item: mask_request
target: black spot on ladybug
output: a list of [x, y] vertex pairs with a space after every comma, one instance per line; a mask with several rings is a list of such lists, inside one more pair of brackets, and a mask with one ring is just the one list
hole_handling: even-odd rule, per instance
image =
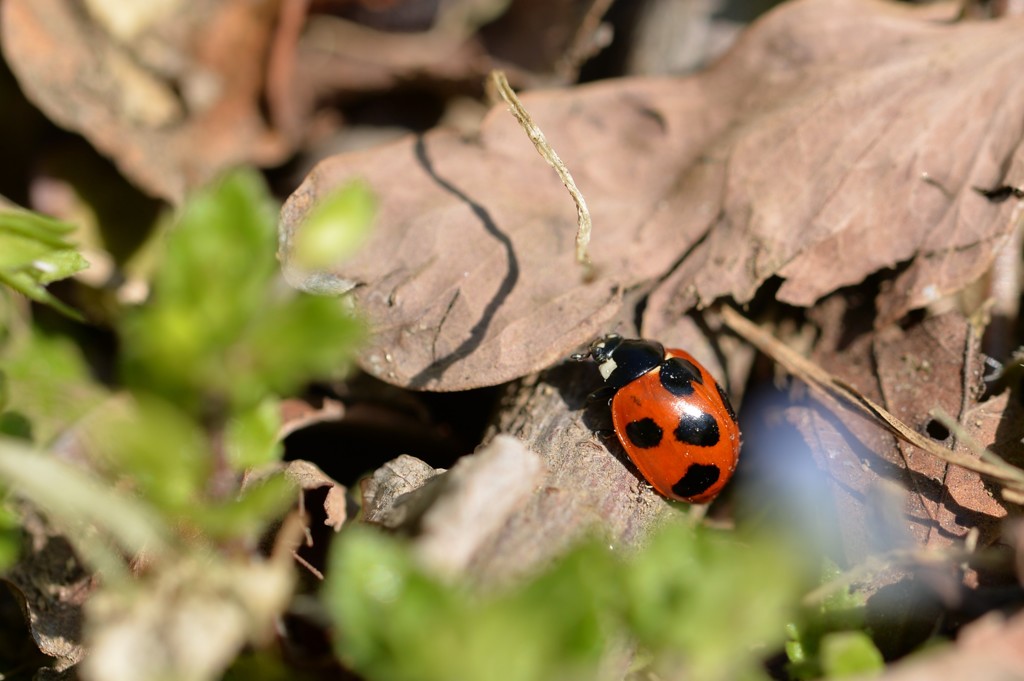
[[650, 418], [644, 418], [637, 421], [630, 422], [625, 429], [626, 434], [631, 443], [639, 448], [645, 449], [655, 447], [661, 442], [663, 433], [662, 429]]
[[690, 445], [704, 447], [711, 447], [719, 443], [720, 435], [718, 425], [713, 415], [707, 412], [701, 412], [697, 414], [683, 412], [678, 426], [674, 432], [675, 437], [679, 442]]
[[702, 494], [720, 479], [720, 470], [717, 466], [710, 464], [691, 464], [681, 479], [672, 486], [673, 493], [680, 497], [689, 498]]
[[735, 412], [728, 397], [720, 386], [716, 381], [715, 386], [720, 399], [725, 407], [731, 420], [735, 423], [737, 422], [737, 417]]
[[676, 357], [672, 357], [663, 362], [660, 369], [660, 380], [663, 387], [669, 392], [677, 396], [689, 396], [694, 392], [693, 382], [702, 383], [702, 377], [700, 371], [692, 362]]

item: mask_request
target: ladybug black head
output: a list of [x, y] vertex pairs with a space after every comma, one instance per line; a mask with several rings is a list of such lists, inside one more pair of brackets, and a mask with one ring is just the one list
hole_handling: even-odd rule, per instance
[[617, 335], [611, 334], [592, 343], [590, 351], [591, 355], [598, 364], [598, 368], [608, 387], [617, 390], [632, 381], [659, 366], [665, 360], [665, 349], [660, 343], [641, 339], [624, 339]]
[[606, 362], [623, 342], [622, 337], [617, 334], [609, 334], [601, 338], [594, 340], [590, 346], [590, 354], [596, 362], [601, 363]]

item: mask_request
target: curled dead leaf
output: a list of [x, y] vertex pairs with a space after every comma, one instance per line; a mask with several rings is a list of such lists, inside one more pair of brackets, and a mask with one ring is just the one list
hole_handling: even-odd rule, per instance
[[244, 489], [280, 471], [301, 490], [309, 491], [327, 488], [323, 506], [326, 517], [325, 523], [337, 532], [347, 519], [346, 487], [335, 480], [325, 473], [314, 463], [303, 460], [293, 460], [286, 463], [274, 463], [255, 470], [247, 471], [243, 478], [242, 487]]

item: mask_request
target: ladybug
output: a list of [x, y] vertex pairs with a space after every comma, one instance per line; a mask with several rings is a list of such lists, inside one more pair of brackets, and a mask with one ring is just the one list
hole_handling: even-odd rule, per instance
[[658, 342], [642, 339], [624, 339], [615, 333], [593, 341], [588, 352], [572, 355], [573, 360], [595, 359], [606, 385], [592, 394], [591, 399], [609, 399], [615, 433], [634, 465], [657, 492], [668, 498], [693, 503], [707, 503], [720, 492], [734, 472], [740, 451], [741, 436], [735, 413], [725, 393], [709, 372], [688, 353], [678, 349], [666, 349]]

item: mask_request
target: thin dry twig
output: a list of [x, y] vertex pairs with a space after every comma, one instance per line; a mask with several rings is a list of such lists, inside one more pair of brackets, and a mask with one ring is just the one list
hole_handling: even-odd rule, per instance
[[873, 418], [898, 438], [944, 461], [992, 478], [1004, 486], [1003, 499], [1017, 503], [1024, 499], [1024, 471], [1007, 463], [993, 454], [979, 458], [949, 450], [923, 436], [852, 386], [833, 376], [819, 366], [803, 357], [731, 308], [724, 307], [721, 312], [724, 323], [735, 332], [784, 367], [793, 375], [828, 392]]
[[543, 133], [523, 106], [509, 84], [504, 72], [495, 69], [491, 74], [491, 81], [497, 92], [509, 106], [511, 112], [541, 155], [556, 172], [572, 198], [577, 208], [578, 229], [576, 237], [576, 261], [584, 267], [586, 279], [593, 277], [593, 267], [589, 252], [592, 224], [591, 215], [582, 194], [576, 185], [567, 167], [547, 141]]
[[[1019, 480], [1024, 480], [1024, 472], [984, 446], [977, 440], [956, 420], [939, 407], [929, 411], [930, 416], [950, 430], [956, 439], [978, 456], [980, 460], [985, 461], [1005, 471], [1007, 476]], [[1015, 488], [1009, 487], [1002, 490], [1003, 498], [1013, 503], [1024, 504], [1024, 492]]]

